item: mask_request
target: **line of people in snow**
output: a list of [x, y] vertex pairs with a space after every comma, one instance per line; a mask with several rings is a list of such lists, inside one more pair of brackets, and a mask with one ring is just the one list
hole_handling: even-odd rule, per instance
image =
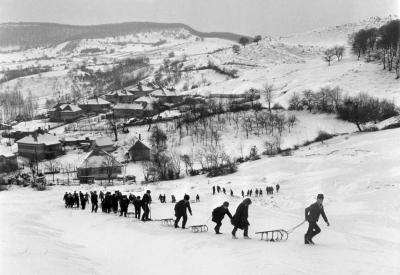
[[[227, 191], [224, 186], [221, 188], [218, 184], [217, 186], [213, 186], [212, 189], [213, 195], [214, 195], [221, 192], [225, 194], [227, 193]], [[255, 195], [255, 197], [262, 197], [263, 195], [263, 189], [261, 188], [256, 188], [254, 193]], [[266, 194], [269, 195], [273, 195], [274, 191], [274, 187], [271, 186], [267, 186], [265, 190]], [[248, 189], [246, 193], [247, 198], [248, 197], [252, 197], [253, 193], [253, 189]], [[276, 192], [278, 193], [280, 189], [280, 185], [278, 183], [275, 187], [276, 188]], [[234, 197], [234, 193], [232, 189], [230, 189], [230, 196]], [[243, 198], [245, 197], [245, 193], [243, 189], [241, 192], [242, 199]]]
[[[127, 216], [128, 207], [131, 202], [135, 208], [135, 218], [140, 219], [141, 209], [143, 209], [142, 221], [147, 221], [151, 220], [149, 216], [150, 210], [149, 206], [152, 202], [151, 191], [147, 190], [143, 197], [131, 195], [122, 195], [119, 191], [103, 193], [101, 190], [98, 196], [96, 191], [90, 192], [90, 198], [92, 205], [92, 212], [97, 212], [98, 206], [98, 199], [100, 199], [102, 211], [106, 213], [114, 212], [118, 213], [118, 203], [120, 210], [120, 216]], [[222, 205], [212, 210], [212, 221], [217, 224], [214, 228], [215, 234], [221, 234], [220, 229], [222, 225], [222, 221], [226, 214], [230, 219], [231, 223], [234, 227], [231, 233], [233, 239], [237, 239], [236, 233], [238, 229], [243, 230], [243, 235], [245, 239], [251, 239], [248, 235], [248, 231], [250, 224], [248, 220], [248, 210], [252, 202], [250, 198], [245, 198], [238, 206], [234, 215], [229, 212], [229, 202], [225, 201]], [[321, 214], [328, 227], [330, 224], [323, 208], [324, 194], [318, 194], [317, 201], [305, 209], [305, 219], [309, 224], [307, 231], [304, 237], [305, 244], [314, 244], [312, 239], [322, 231], [317, 223]], [[185, 194], [182, 200], [178, 201], [175, 205], [174, 209], [176, 218], [173, 226], [178, 229], [180, 220], [182, 219], [181, 227], [185, 229], [188, 218], [187, 211], [192, 215], [192, 210], [190, 204], [190, 196]], [[80, 190], [79, 195], [76, 191], [72, 194], [67, 192], [64, 194], [65, 208], [71, 208], [75, 205], [84, 209], [89, 198], [89, 193], [83, 194]], [[160, 201], [165, 202], [164, 195], [160, 195]], [[195, 201], [201, 200], [198, 193]]]

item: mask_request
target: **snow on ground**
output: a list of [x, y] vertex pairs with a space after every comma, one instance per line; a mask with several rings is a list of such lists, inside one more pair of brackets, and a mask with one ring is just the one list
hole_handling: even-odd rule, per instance
[[[26, 187], [0, 193], [0, 216], [2, 223], [0, 230], [0, 268], [2, 274], [108, 274], [135, 273], [158, 274], [163, 273], [186, 274], [316, 274], [398, 274], [400, 250], [399, 188], [398, 184], [400, 159], [400, 129], [377, 132], [342, 136], [301, 149], [292, 156], [268, 158], [242, 164], [236, 174], [211, 179], [200, 176], [146, 186], [134, 185], [107, 187], [111, 191], [118, 189], [125, 193], [143, 194], [146, 189], [151, 189], [153, 196], [152, 215], [154, 219], [174, 216], [172, 203], [160, 204], [156, 199], [160, 193], [165, 193], [169, 202], [171, 193], [181, 198], [185, 192], [193, 197], [199, 193], [202, 202], [192, 204], [193, 216], [189, 216], [188, 225], [206, 223], [212, 230], [213, 224], [209, 219], [212, 209], [227, 199], [231, 204], [230, 210], [234, 211], [241, 199], [237, 197], [231, 198], [221, 194], [212, 197], [211, 188], [214, 183], [234, 191], [236, 196], [242, 189], [264, 187], [280, 183], [281, 193], [261, 198], [254, 198], [249, 210], [250, 232], [253, 240], [232, 240], [229, 235], [231, 227], [226, 217], [221, 231], [226, 234], [217, 236], [211, 232], [198, 234], [162, 226], [157, 222], [142, 223], [130, 218], [122, 218], [114, 215], [64, 208], [62, 198], [64, 191], [104, 189], [98, 186], [52, 187], [49, 191], [38, 192]], [[286, 242], [268, 243], [258, 240], [254, 233], [260, 230], [281, 228], [288, 229], [304, 220], [304, 207], [312, 203], [319, 191], [326, 195], [325, 207], [331, 226], [327, 228], [321, 220], [322, 233], [315, 238], [316, 245], [312, 247], [303, 245], [304, 225], [292, 233]]]

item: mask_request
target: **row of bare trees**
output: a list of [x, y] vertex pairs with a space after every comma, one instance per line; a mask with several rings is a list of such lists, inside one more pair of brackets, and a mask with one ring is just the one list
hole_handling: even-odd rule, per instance
[[383, 65], [383, 69], [388, 69], [389, 72], [395, 69], [396, 75], [396, 79], [400, 78], [400, 21], [399, 19], [393, 20], [384, 25], [379, 28], [374, 28], [362, 29], [353, 34], [350, 38], [350, 41], [353, 53], [357, 55], [359, 60], [361, 56], [365, 56], [367, 61], [376, 60], [381, 60]]

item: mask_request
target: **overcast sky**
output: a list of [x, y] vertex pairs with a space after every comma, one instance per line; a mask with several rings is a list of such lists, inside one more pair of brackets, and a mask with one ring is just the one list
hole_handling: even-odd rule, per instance
[[0, 22], [28, 21], [33, 22], [52, 22], [82, 25], [134, 21], [174, 22], [185, 23], [201, 31], [227, 31], [251, 35], [259, 34], [268, 35], [279, 35], [313, 29], [320, 27], [356, 21], [372, 16], [385, 16], [389, 14], [400, 14], [400, 0], [0, 0]]

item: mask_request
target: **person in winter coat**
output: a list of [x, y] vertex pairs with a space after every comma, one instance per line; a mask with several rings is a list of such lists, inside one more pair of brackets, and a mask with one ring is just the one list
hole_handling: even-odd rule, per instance
[[312, 240], [312, 238], [321, 232], [321, 230], [317, 224], [318, 221], [321, 214], [328, 227], [330, 224], [325, 213], [323, 205], [324, 195], [322, 194], [318, 194], [317, 199], [317, 201], [305, 209], [305, 220], [308, 221], [309, 225], [307, 232], [304, 237], [305, 243], [306, 244], [315, 244]]
[[68, 204], [68, 194], [66, 191], [63, 197], [63, 199], [65, 203], [65, 208], [67, 208]]
[[150, 220], [149, 216], [150, 210], [149, 204], [150, 205], [152, 201], [151, 194], [150, 196], [151, 192], [150, 190], [147, 190], [145, 194], [143, 195], [142, 202], [142, 207], [144, 212], [142, 216], [142, 221], [146, 221]]
[[137, 196], [134, 201], [133, 203], [135, 210], [135, 218], [140, 219], [141, 213], [141, 200], [140, 196]]
[[215, 186], [212, 187], [213, 195], [215, 195], [216, 188], [215, 187]]
[[124, 215], [125, 218], [127, 215], [129, 203], [129, 200], [125, 194], [124, 197], [123, 195], [120, 201], [120, 207], [121, 211], [120, 216]]
[[198, 193], [196, 196], [196, 202], [200, 202], [200, 198]]
[[192, 211], [190, 205], [190, 201], [189, 203], [190, 196], [186, 194], [184, 195], [184, 199], [175, 204], [175, 209], [174, 207], [176, 219], [175, 222], [175, 228], [178, 228], [178, 224], [181, 218], [183, 218], [182, 223], [182, 227], [184, 230], [187, 220], [187, 210], [189, 211], [190, 215], [192, 215]]
[[101, 201], [102, 203], [104, 199], [104, 193], [101, 191], [100, 190], [99, 197]]
[[91, 192], [91, 198], [92, 208], [92, 212], [96, 212], [97, 214], [98, 204], [98, 196], [95, 190], [92, 194]]
[[223, 234], [221, 233], [220, 232], [220, 228], [222, 224], [222, 221], [226, 213], [228, 215], [231, 220], [232, 220], [232, 216], [228, 208], [229, 206], [229, 202], [226, 201], [220, 206], [214, 209], [212, 213], [212, 221], [216, 223], [216, 225], [214, 229], [217, 235], [218, 234]]
[[233, 231], [232, 232], [232, 237], [233, 239], [237, 239], [236, 235], [237, 229], [241, 229], [244, 230], [244, 238], [246, 239], [250, 239], [248, 236], [248, 228], [250, 224], [249, 225], [248, 218], [248, 208], [249, 206], [252, 202], [250, 198], [246, 198], [239, 205], [237, 208], [236, 212], [231, 221], [231, 222], [234, 227]]

